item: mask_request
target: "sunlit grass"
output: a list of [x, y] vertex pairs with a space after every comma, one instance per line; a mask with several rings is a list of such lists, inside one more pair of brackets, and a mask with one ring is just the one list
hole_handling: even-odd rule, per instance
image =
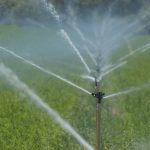
[[[22, 149], [51, 150], [67, 149], [72, 150], [79, 150], [83, 149], [70, 135], [66, 133], [57, 125], [51, 119], [47, 114], [32, 103], [31, 103], [29, 99], [19, 94], [19, 92], [9, 85], [4, 78], [0, 77], [0, 149], [9, 150], [13, 149], [18, 150]], [[59, 112], [61, 116], [67, 120], [83, 137], [89, 141], [91, 145], [95, 146], [95, 102], [93, 98], [70, 86], [50, 76], [45, 74], [7, 54], [0, 52], [0, 62], [2, 62], [13, 70], [19, 77], [23, 81], [48, 103], [52, 107]], [[149, 118], [150, 112], [150, 104], [149, 100], [150, 94], [149, 88], [126, 95], [113, 98], [103, 102], [102, 113], [102, 129], [103, 149], [110, 150], [136, 149], [138, 141], [142, 139], [146, 140], [149, 136], [150, 132], [150, 122]], [[22, 30], [15, 27], [2, 27], [0, 30], [0, 45], [5, 46], [10, 49], [44, 67], [53, 71], [86, 88], [92, 92], [94, 84], [80, 78], [85, 70], [82, 71], [83, 66], [79, 62], [75, 55], [70, 52], [68, 46], [62, 57], [61, 42], [51, 44], [48, 40], [55, 42], [60, 40], [57, 36], [53, 37], [54, 33], [51, 31], [42, 33], [43, 30], [40, 31], [36, 30], [30, 32], [34, 33], [31, 38], [29, 33], [25, 33], [27, 29]], [[103, 90], [108, 94], [125, 90], [132, 86], [139, 86], [147, 82], [150, 76], [149, 62], [150, 58], [149, 51], [139, 54], [127, 59], [128, 60], [128, 64], [105, 77], [104, 79]], [[131, 43], [135, 48], [139, 46], [139, 41], [145, 44], [149, 37], [142, 37], [136, 42]], [[119, 53], [115, 53], [112, 59], [115, 60], [124, 54], [128, 54], [128, 51], [124, 53], [120, 49]], [[29, 54], [33, 55], [26, 55], [26, 51]], [[43, 44], [39, 47], [38, 47], [41, 43]], [[62, 47], [65, 48], [66, 44]], [[60, 63], [62, 62], [67, 64]]]

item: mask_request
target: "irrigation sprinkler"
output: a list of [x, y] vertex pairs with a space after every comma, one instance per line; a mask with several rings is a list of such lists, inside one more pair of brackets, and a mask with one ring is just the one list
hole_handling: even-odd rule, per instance
[[96, 77], [95, 80], [95, 93], [94, 91], [91, 95], [95, 97], [96, 99], [96, 150], [100, 150], [101, 146], [101, 103], [103, 98], [105, 94], [104, 93], [99, 91], [99, 81], [98, 83]]
[[96, 150], [100, 150], [101, 148], [101, 142], [102, 144], [101, 139], [101, 110], [102, 100], [105, 94], [106, 93], [101, 92], [100, 89], [100, 81], [98, 79], [99, 75], [101, 71], [100, 69], [101, 59], [101, 55], [99, 54], [97, 58], [97, 62], [96, 71], [94, 76], [95, 82], [94, 80], [95, 84], [94, 82], [95, 86], [95, 91], [92, 93], [91, 94], [95, 99], [96, 97]]

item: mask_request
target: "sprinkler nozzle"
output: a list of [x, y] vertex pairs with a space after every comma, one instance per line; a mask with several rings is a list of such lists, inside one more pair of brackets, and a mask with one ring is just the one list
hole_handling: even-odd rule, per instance
[[96, 92], [98, 93], [92, 93], [90, 94], [99, 100], [99, 101], [100, 103], [103, 98], [105, 94], [106, 93], [100, 92]]

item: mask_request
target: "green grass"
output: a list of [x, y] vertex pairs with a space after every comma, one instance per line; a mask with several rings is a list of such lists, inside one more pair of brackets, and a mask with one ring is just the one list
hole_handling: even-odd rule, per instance
[[[104, 102], [104, 105], [107, 109], [104, 108], [103, 113], [103, 124], [104, 138], [103, 140], [105, 149], [109, 149], [113, 150], [118, 149], [125, 150], [132, 149], [130, 150], [136, 149], [140, 149], [140, 147], [145, 147], [144, 150], [148, 150], [147, 146], [145, 146], [149, 143], [140, 142], [137, 148], [134, 143], [138, 143], [141, 141], [149, 139], [150, 131], [150, 121], [149, 117], [150, 113], [150, 103], [149, 99], [150, 95], [150, 88], [146, 88], [139, 91], [131, 93], [126, 95], [113, 98], [110, 101]], [[128, 58], [128, 64], [124, 67], [115, 71], [106, 78], [108, 86], [109, 86], [108, 90], [115, 92], [122, 91], [131, 87], [139, 87], [143, 84], [150, 82], [150, 71], [149, 66], [150, 58], [149, 51], [141, 54], [140, 53]]]
[[[51, 119], [45, 111], [41, 109], [33, 103], [27, 97], [23, 96], [15, 89], [6, 82], [5, 78], [0, 77], [0, 150], [31, 150], [82, 150], [84, 149], [72, 136], [65, 132]], [[7, 54], [0, 51], [0, 62], [4, 62], [6, 66], [11, 68], [19, 77], [24, 82], [42, 98], [76, 129], [91, 145], [95, 146], [95, 102], [93, 98], [70, 86], [26, 64]], [[102, 128], [103, 150], [136, 150], [139, 148], [143, 147], [147, 150], [150, 132], [150, 103], [149, 99], [150, 95], [150, 90], [147, 88], [140, 91], [122, 96], [116, 97], [106, 101], [103, 101], [102, 114]], [[80, 75], [85, 71], [81, 64], [69, 48], [62, 39], [56, 36], [54, 31], [28, 28], [8, 27], [0, 27], [0, 45], [11, 49], [28, 59], [32, 60], [36, 63], [61, 75], [91, 91], [93, 90], [93, 84], [80, 79]], [[150, 71], [149, 66], [150, 58], [149, 51], [145, 52], [128, 59], [128, 64], [112, 73], [105, 78], [103, 88], [106, 93], [109, 94], [125, 90], [132, 86], [139, 86], [148, 81], [150, 76]], [[150, 38], [142, 36], [138, 38], [137, 43], [133, 40], [133, 47], [138, 47], [142, 43], [146, 43]], [[124, 54], [124, 49], [123, 49], [115, 53], [112, 59], [112, 62]], [[68, 65], [61, 63], [65, 61]], [[65, 51], [61, 51], [65, 48]], [[31, 55], [25, 55], [31, 53]]]

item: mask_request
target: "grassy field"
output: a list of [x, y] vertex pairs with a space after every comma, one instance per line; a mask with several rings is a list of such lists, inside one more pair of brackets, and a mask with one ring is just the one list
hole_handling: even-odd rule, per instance
[[[10, 86], [4, 78], [0, 76], [0, 149], [5, 150], [31, 150], [83, 150], [84, 148], [78, 144], [73, 137], [62, 130], [47, 114], [28, 99], [20, 94], [17, 90]], [[23, 81], [41, 97], [76, 129], [91, 145], [95, 146], [95, 100], [91, 97], [72, 87], [40, 71], [1, 51], [0, 52], [0, 62], [2, 62], [13, 70], [17, 75]], [[47, 29], [29, 28], [24, 28], [12, 26], [2, 26], [0, 29], [0, 45], [12, 50], [23, 57], [57, 73], [92, 92], [94, 87], [93, 83], [91, 83], [80, 78], [80, 77], [85, 71], [77, 57], [70, 49], [70, 48], [58, 34], [56, 29], [51, 30]], [[150, 133], [150, 121], [149, 117], [150, 113], [150, 103], [149, 99], [150, 95], [150, 88], [145, 88], [140, 91], [125, 95], [112, 98], [103, 102], [102, 113], [102, 128], [103, 150], [146, 150], [150, 147], [149, 143]], [[150, 60], [150, 53], [148, 50], [147, 52], [138, 54], [128, 59], [128, 64], [110, 74], [104, 79], [103, 90], [108, 94], [119, 92], [127, 89], [133, 86], [140, 86], [150, 80], [150, 70], [149, 66]], [[132, 48], [134, 49], [149, 41], [149, 36], [143, 36], [138, 38], [138, 40], [132, 42]], [[122, 49], [115, 53], [112, 58], [112, 62], [129, 52]]]

